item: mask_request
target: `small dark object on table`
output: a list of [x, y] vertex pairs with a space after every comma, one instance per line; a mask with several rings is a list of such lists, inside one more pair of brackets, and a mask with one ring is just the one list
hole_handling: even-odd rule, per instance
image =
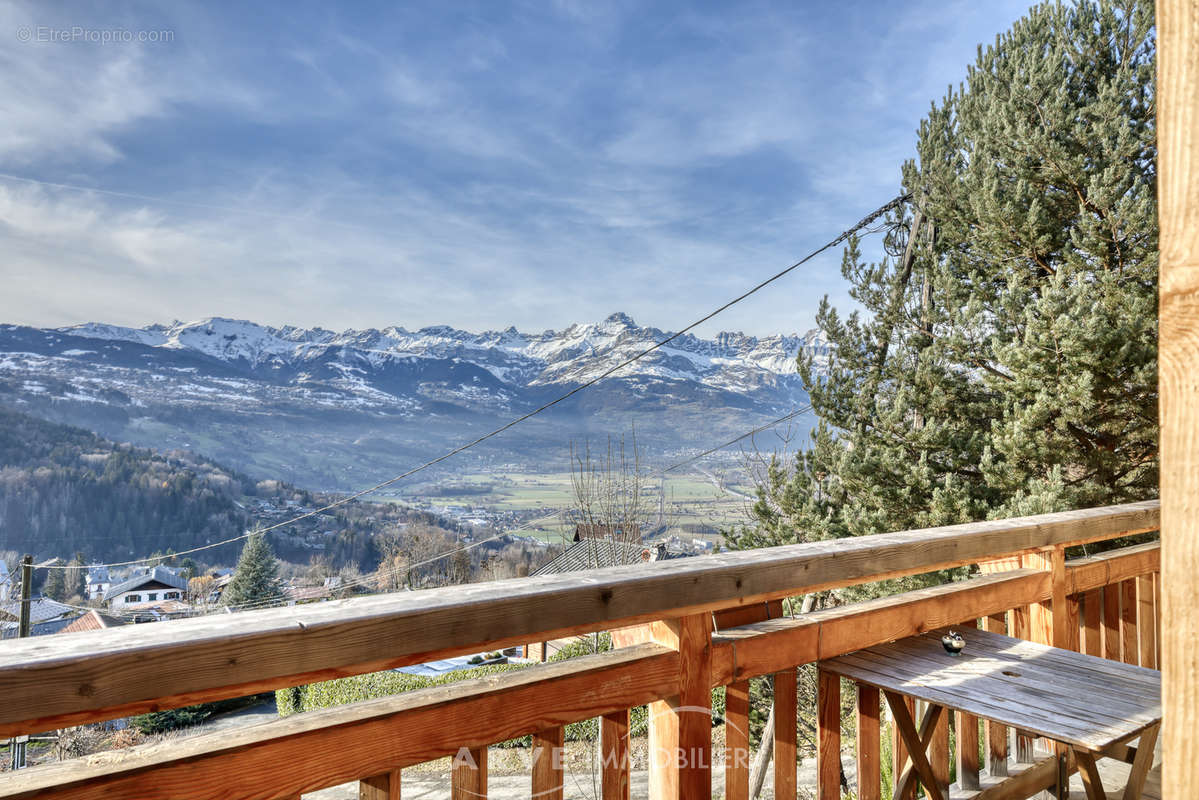
[[949, 633], [941, 637], [941, 643], [948, 654], [952, 656], [958, 656], [964, 648], [966, 643], [964, 638], [959, 634], [951, 630]]

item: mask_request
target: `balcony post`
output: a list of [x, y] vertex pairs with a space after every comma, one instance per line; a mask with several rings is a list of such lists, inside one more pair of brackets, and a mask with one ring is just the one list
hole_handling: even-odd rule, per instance
[[487, 767], [488, 748], [484, 747], [469, 750], [463, 749], [453, 760], [451, 770], [451, 800], [479, 800], [487, 797], [488, 772]]
[[600, 721], [601, 757], [601, 778], [602, 800], [630, 800], [629, 737], [629, 711], [626, 709], [603, 716]]
[[773, 756], [775, 769], [774, 774], [774, 796], [776, 800], [795, 800], [797, 793], [797, 772], [798, 676], [795, 666], [773, 675], [774, 709], [774, 733]]
[[1067, 579], [1065, 569], [1065, 549], [1059, 545], [1044, 551], [1024, 556], [1024, 567], [1043, 570], [1050, 572], [1051, 590], [1051, 600], [1047, 603], [1041, 602], [1030, 605], [1030, 622], [1032, 641], [1064, 649], [1070, 649], [1069, 613], [1067, 607]]
[[[820, 800], [839, 800], [841, 796], [840, 778], [841, 774], [840, 688], [840, 677], [833, 673], [818, 671], [817, 727], [817, 795]], [[782, 768], [782, 763], [776, 763], [776, 770]]]
[[1199, 625], [1199, 440], [1199, 371], [1194, 370], [1199, 343], [1199, 120], [1199, 12], [1193, 0], [1157, 0], [1158, 81], [1154, 94], [1157, 110], [1159, 217], [1160, 224], [1159, 385], [1163, 607], [1161, 662], [1163, 677], [1164, 744], [1163, 799], [1176, 800], [1192, 796], [1199, 781], [1199, 738], [1194, 736], [1194, 722], [1199, 716], [1199, 650], [1192, 645]]
[[653, 641], [680, 651], [680, 695], [649, 704], [649, 795], [651, 800], [711, 800], [711, 662], [712, 614], [700, 613], [677, 619], [651, 623], [650, 630]]
[[562, 725], [536, 732], [532, 737], [533, 761], [531, 774], [532, 784], [532, 797], [541, 800], [562, 800], [564, 792], [564, 758], [565, 730]]
[[397, 769], [389, 772], [380, 774], [360, 781], [359, 786], [359, 800], [401, 800], [401, 770]]
[[857, 796], [858, 800], [881, 800], [880, 719], [880, 692], [878, 688], [858, 682], [857, 687], [857, 709], [856, 754]]
[[738, 681], [726, 686], [725, 721], [726, 744], [725, 763], [725, 800], [749, 800], [750, 761], [749, 716], [750, 681]]
[[[987, 757], [987, 773], [993, 777], [1006, 777], [1008, 773], [1009, 739], [1007, 727], [987, 720], [984, 728], [985, 746]], [[1005, 612], [990, 615], [983, 620], [984, 629], [990, 632], [1007, 635], [1007, 616]]]

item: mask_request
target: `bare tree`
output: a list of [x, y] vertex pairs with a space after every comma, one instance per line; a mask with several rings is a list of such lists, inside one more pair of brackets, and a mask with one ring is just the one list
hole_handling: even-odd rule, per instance
[[[631, 430], [626, 444], [625, 435], [607, 437], [606, 451], [594, 455], [587, 441], [580, 446], [571, 442], [571, 481], [575, 505], [566, 520], [574, 522], [580, 545], [587, 547], [587, 566], [592, 567], [641, 561], [641, 544], [651, 512], [651, 505], [642, 494], [649, 475], [643, 468], [635, 430]], [[591, 749], [592, 765], [590, 772], [592, 797], [600, 797], [601, 744], [597, 734]], [[600, 650], [600, 636], [598, 632], [593, 635], [592, 647], [594, 651]], [[610, 551], [610, 557], [602, 556], [603, 551]], [[656, 496], [653, 505], [661, 508]]]
[[600, 558], [599, 548], [606, 542], [616, 558], [628, 562], [634, 559], [625, 555], [633, 551], [632, 545], [640, 544], [650, 517], [651, 504], [643, 495], [643, 489], [648, 483], [648, 472], [643, 468], [635, 431], [631, 431], [627, 442], [624, 434], [616, 438], [608, 435], [606, 451], [594, 455], [588, 442], [571, 444], [571, 480], [575, 506], [567, 520], [575, 521], [581, 540], [591, 542], [592, 550], [590, 561], [593, 567], [607, 560]]

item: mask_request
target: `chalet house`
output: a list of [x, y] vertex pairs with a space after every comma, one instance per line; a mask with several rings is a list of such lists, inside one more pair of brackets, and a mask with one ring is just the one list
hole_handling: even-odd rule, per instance
[[104, 595], [104, 601], [108, 603], [110, 611], [119, 611], [129, 607], [156, 603], [162, 601], [182, 601], [187, 588], [186, 580], [164, 567], [158, 566], [147, 572], [138, 574], [111, 587]]
[[0, 558], [0, 604], [7, 603], [10, 597], [12, 580], [12, 576], [6, 563]]
[[88, 566], [87, 588], [86, 586], [87, 598], [91, 600], [102, 599], [112, 586], [112, 581], [108, 566], [99, 565]]

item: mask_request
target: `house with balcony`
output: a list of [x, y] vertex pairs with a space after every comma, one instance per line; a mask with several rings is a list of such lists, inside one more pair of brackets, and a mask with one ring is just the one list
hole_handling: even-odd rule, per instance
[[145, 608], [154, 604], [168, 602], [180, 603], [184, 600], [187, 588], [187, 581], [168, 568], [161, 566], [157, 566], [148, 571], [136, 574], [125, 580], [110, 587], [104, 595], [104, 600], [111, 612], [120, 612], [133, 607]]

